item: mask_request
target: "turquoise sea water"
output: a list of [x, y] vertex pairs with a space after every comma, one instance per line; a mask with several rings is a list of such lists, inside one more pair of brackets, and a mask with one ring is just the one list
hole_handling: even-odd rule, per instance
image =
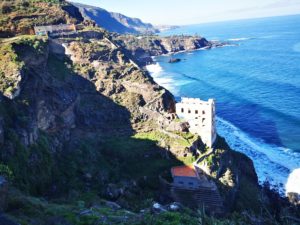
[[228, 41], [237, 46], [229, 46], [208, 50], [196, 51], [176, 54], [176, 57], [182, 59], [181, 63], [168, 64], [169, 56], [162, 56], [155, 59], [158, 64], [149, 68], [152, 75], [157, 82], [171, 91], [178, 99], [182, 96], [197, 97], [202, 99], [215, 98], [217, 103], [218, 133], [226, 138], [228, 142], [233, 148], [246, 154], [253, 159], [260, 181], [268, 180], [272, 183], [280, 186], [283, 191], [289, 176], [294, 171], [293, 175], [289, 180], [287, 189], [300, 192], [300, 177], [296, 178], [295, 174], [299, 175], [300, 161], [300, 15], [236, 21], [186, 26], [165, 33], [161, 35], [180, 34], [199, 34], [210, 40]]

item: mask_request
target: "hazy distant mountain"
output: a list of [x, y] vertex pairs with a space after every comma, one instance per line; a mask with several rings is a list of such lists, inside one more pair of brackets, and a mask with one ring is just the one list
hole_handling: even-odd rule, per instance
[[87, 19], [94, 20], [98, 26], [102, 27], [111, 32], [115, 32], [123, 34], [126, 33], [135, 33], [133, 34], [142, 33], [155, 33], [160, 31], [151, 24], [142, 22], [141, 19], [128, 17], [119, 13], [109, 12], [104, 9], [98, 7], [81, 4], [77, 3], [72, 3], [78, 7], [83, 16]]

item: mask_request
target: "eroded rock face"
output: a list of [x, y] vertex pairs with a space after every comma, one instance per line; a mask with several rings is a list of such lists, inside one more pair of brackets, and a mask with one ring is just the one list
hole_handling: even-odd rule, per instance
[[120, 104], [127, 108], [131, 114], [132, 119], [130, 120], [134, 123], [138, 123], [147, 120], [152, 120], [156, 121], [160, 118], [167, 117], [167, 113], [173, 113], [174, 111], [175, 102], [172, 95], [166, 90], [156, 84], [148, 74], [140, 69], [135, 63], [125, 56], [121, 49], [119, 49], [115, 43], [107, 38], [103, 38], [85, 43], [73, 41], [69, 43], [63, 43], [63, 45], [70, 58], [78, 68], [87, 66], [88, 64], [89, 70], [84, 73], [82, 71], [78, 71], [80, 75], [94, 83], [98, 92]]
[[[83, 33], [81, 38], [56, 39], [54, 44], [40, 39], [31, 39], [21, 43], [13, 43], [13, 52], [25, 68], [20, 85], [20, 92], [18, 97], [11, 99], [4, 97], [1, 103], [0, 117], [6, 118], [0, 124], [0, 139], [2, 158], [7, 161], [17, 159], [23, 163], [22, 167], [30, 168], [30, 173], [37, 171], [42, 168], [44, 177], [43, 181], [35, 176], [30, 177], [30, 184], [46, 189], [53, 193], [64, 186], [63, 182], [59, 184], [51, 183], [53, 179], [49, 171], [55, 171], [57, 161], [68, 160], [69, 154], [72, 160], [78, 159], [76, 166], [80, 163], [80, 154], [84, 154], [85, 160], [89, 157], [93, 158], [102, 156], [99, 149], [108, 149], [105, 154], [109, 155], [109, 146], [101, 146], [110, 138], [125, 138], [129, 140], [138, 131], [146, 132], [150, 130], [165, 128], [174, 117], [175, 102], [172, 94], [155, 83], [148, 73], [140, 69], [110, 38], [107, 33], [99, 31], [99, 35], [93, 35], [93, 39]], [[83, 176], [89, 172], [93, 177], [93, 182], [98, 182], [104, 185], [111, 181], [104, 177], [102, 181], [95, 180], [101, 172], [97, 171], [85, 171], [78, 176], [79, 182], [92, 183]], [[85, 166], [94, 169], [97, 162], [92, 162], [93, 166]], [[38, 48], [31, 47], [37, 43]], [[19, 171], [21, 167], [13, 168]]]
[[6, 80], [6, 83], [7, 85], [3, 87], [1, 91], [3, 95], [10, 99], [14, 99], [15, 98], [20, 94], [21, 90], [21, 82], [24, 76], [22, 68], [18, 69], [17, 68], [12, 71], [7, 71], [2, 75], [1, 79]]
[[133, 56], [137, 60], [140, 65], [144, 66], [153, 61], [151, 57], [160, 55], [164, 54], [175, 53], [181, 51], [188, 51], [195, 50], [201, 48], [208, 48], [212, 47], [212, 43], [206, 40], [205, 38], [197, 36], [172, 36], [168, 37], [150, 36], [144, 36], [138, 37], [131, 35], [126, 35], [120, 36], [115, 37], [115, 38], [119, 45], [123, 46], [127, 52]]
[[289, 200], [292, 204], [296, 205], [300, 205], [300, 195], [297, 193], [295, 193], [291, 192], [287, 194]]
[[[213, 150], [209, 150], [202, 156], [201, 160], [199, 160], [197, 166], [209, 176], [213, 178], [217, 181], [219, 189], [221, 193], [224, 200], [225, 207], [229, 210], [233, 207], [239, 196], [250, 196], [254, 199], [257, 193], [259, 192], [258, 179], [253, 163], [251, 159], [241, 153], [231, 150], [227, 144], [224, 138], [218, 136], [215, 144], [215, 148]], [[252, 187], [248, 189], [248, 187]]]

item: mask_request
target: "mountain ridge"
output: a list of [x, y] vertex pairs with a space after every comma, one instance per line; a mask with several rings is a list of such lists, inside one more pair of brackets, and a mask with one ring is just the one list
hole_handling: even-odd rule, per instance
[[150, 23], [144, 23], [141, 19], [129, 17], [117, 12], [110, 12], [102, 8], [79, 3], [71, 3], [78, 7], [84, 18], [94, 20], [98, 26], [102, 27], [107, 30], [111, 32], [122, 33], [120, 34], [129, 33], [138, 34], [142, 33], [146, 34], [147, 33], [156, 33], [160, 30], [156, 28]]

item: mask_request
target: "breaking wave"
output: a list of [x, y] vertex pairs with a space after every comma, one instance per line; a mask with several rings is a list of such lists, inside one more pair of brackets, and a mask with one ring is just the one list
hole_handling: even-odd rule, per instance
[[251, 38], [242, 37], [240, 38], [236, 38], [226, 39], [229, 41], [243, 41], [253, 39]]
[[174, 84], [175, 83], [172, 77], [165, 75], [163, 70], [159, 63], [154, 63], [156, 64], [147, 65], [146, 68], [156, 83], [165, 88], [173, 93], [177, 93], [176, 88]]
[[[170, 73], [166, 73], [157, 61], [155, 64], [147, 65], [146, 68], [156, 83], [165, 88], [171, 92], [175, 95], [179, 95], [178, 94], [180, 87], [193, 81], [189, 80], [188, 80], [183, 77], [183, 79], [181, 79], [177, 76], [181, 74]], [[176, 79], [173, 78], [176, 77]]]
[[160, 74], [163, 70], [159, 63], [154, 63], [156, 64], [151, 64], [146, 66], [146, 68], [152, 76], [159, 75], [159, 72]]
[[250, 157], [254, 163], [254, 164], [260, 183], [267, 181], [274, 187], [278, 188], [281, 194], [284, 194], [292, 191], [300, 194], [300, 154], [292, 151], [290, 149], [268, 144], [245, 133], [241, 130], [222, 118], [217, 118], [217, 125], [218, 133], [225, 138], [230, 147], [235, 150], [243, 153]]
[[286, 186], [286, 193], [292, 192], [290, 193], [296, 193], [300, 194], [300, 168], [299, 168], [297, 169], [296, 169], [289, 175]]

